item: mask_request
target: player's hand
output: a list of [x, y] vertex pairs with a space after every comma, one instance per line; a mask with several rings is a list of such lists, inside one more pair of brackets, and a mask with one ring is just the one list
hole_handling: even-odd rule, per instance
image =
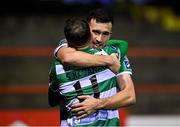
[[78, 96], [79, 99], [83, 99], [84, 101], [80, 103], [74, 104], [71, 108], [73, 109], [71, 110], [74, 114], [75, 112], [75, 114], [79, 120], [80, 119], [83, 118], [97, 111], [97, 110], [96, 108], [99, 102], [99, 99], [97, 99], [91, 96], [85, 95], [81, 95], [83, 96]]
[[118, 55], [114, 53], [110, 55], [111, 59], [112, 59], [112, 63], [109, 67], [116, 75], [118, 73], [121, 66], [121, 65], [118, 59]]

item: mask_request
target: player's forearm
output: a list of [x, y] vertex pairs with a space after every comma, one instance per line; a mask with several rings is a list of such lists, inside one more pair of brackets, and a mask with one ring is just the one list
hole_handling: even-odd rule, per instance
[[120, 87], [121, 91], [118, 92], [118, 93], [111, 97], [102, 99], [99, 100], [99, 103], [97, 107], [99, 109], [112, 109], [128, 106], [134, 104], [136, 102], [136, 98], [135, 93], [134, 86], [129, 74], [127, 74], [123, 75], [120, 79], [117, 79], [119, 84], [125, 84], [123, 85], [118, 86]]
[[108, 98], [100, 99], [100, 102], [97, 108], [98, 109], [115, 109], [131, 105], [135, 103], [135, 98], [130, 95], [131, 94], [125, 95], [124, 94], [119, 92], [118, 94], [117, 92], [117, 94], [113, 96]]
[[109, 66], [113, 64], [112, 61], [111, 57], [109, 56], [98, 55], [94, 55], [86, 53], [79, 51], [73, 51], [69, 52], [64, 53], [66, 52], [64, 52], [62, 56], [62, 52], [61, 55], [58, 55], [58, 59], [59, 57], [62, 63], [63, 62], [65, 64], [76, 66], [83, 67], [100, 66]]

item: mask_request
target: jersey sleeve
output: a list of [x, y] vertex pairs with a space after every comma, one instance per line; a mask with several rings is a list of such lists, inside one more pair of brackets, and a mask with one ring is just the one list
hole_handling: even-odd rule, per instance
[[121, 57], [123, 57], [127, 54], [128, 50], [128, 42], [123, 40], [108, 40], [107, 43], [107, 45], [110, 45], [118, 47], [120, 49], [120, 53]]
[[117, 75], [118, 76], [126, 73], [127, 74], [132, 74], [132, 70], [131, 66], [129, 62], [129, 58], [128, 60], [127, 56], [123, 56], [125, 57], [121, 57], [120, 61], [121, 65], [119, 72]]
[[57, 54], [59, 49], [63, 47], [68, 47], [68, 44], [66, 39], [65, 38], [61, 40], [60, 39], [58, 47], [57, 46], [54, 51], [54, 55], [57, 59]]

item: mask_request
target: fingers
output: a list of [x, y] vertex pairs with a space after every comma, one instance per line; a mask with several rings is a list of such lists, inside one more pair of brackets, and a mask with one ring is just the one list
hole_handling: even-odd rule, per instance
[[77, 117], [77, 119], [80, 119], [85, 117], [89, 115], [88, 112], [87, 112], [82, 108], [75, 108], [77, 109], [72, 109], [71, 111], [73, 114], [74, 112]]
[[79, 108], [75, 107], [77, 108], [74, 108], [70, 111], [74, 113], [81, 111], [84, 111], [84, 109], [80, 107]]
[[70, 107], [73, 109], [78, 108], [83, 106], [83, 104], [81, 103], [76, 103], [78, 104], [74, 104]]
[[86, 114], [86, 112], [84, 111], [80, 111], [76, 113], [76, 116], [80, 116], [84, 114]]
[[118, 54], [117, 53], [112, 53], [111, 56], [115, 57], [113, 58], [118, 58]]
[[80, 116], [77, 117], [77, 119], [80, 119], [85, 117], [89, 115], [87, 114], [87, 113]]
[[77, 99], [83, 99], [84, 100], [90, 97], [89, 95], [82, 95], [77, 97], [79, 98]]
[[[75, 108], [82, 107], [83, 106], [83, 102], [79, 103], [77, 103], [72, 105], [71, 108]], [[79, 101], [80, 100], [84, 100], [92, 96], [86, 95], [80, 95], [82, 96], [78, 96]]]
[[80, 111], [76, 113], [75, 114], [78, 119], [79, 119], [83, 118], [89, 115], [89, 113], [85, 111]]
[[[89, 114], [85, 107], [84, 106], [85, 103], [88, 103], [84, 101], [80, 103], [77, 103], [71, 106], [72, 110], [71, 108], [71, 112], [75, 114], [79, 120], [80, 119], [83, 118], [89, 115]], [[85, 100], [92, 97], [88, 95], [80, 95], [82, 96], [78, 96], [78, 100], [79, 99]]]
[[[71, 106], [72, 110], [70, 111], [74, 112], [77, 112], [83, 110], [83, 107], [84, 103], [82, 101], [81, 103], [77, 103]], [[92, 96], [86, 95], [81, 95], [83, 96], [78, 96], [78, 99], [83, 99], [84, 100]]]

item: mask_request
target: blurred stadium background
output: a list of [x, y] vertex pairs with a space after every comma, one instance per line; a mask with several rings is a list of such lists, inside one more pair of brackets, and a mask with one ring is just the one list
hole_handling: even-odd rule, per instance
[[59, 40], [63, 37], [63, 30], [64, 22], [68, 17], [76, 15], [79, 16], [85, 16], [89, 10], [93, 8], [104, 7], [111, 10], [114, 16], [115, 22], [113, 29], [113, 34], [112, 38], [117, 39], [123, 39], [129, 41], [129, 49], [128, 54], [133, 70], [133, 76], [137, 97], [137, 103], [133, 106], [123, 109], [121, 113], [122, 121], [122, 125], [133, 126], [180, 126], [180, 97], [180, 78], [179, 74], [180, 56], [180, 12], [179, 8], [180, 2], [176, 0], [19, 0], [13, 1], [5, 0], [0, 3], [0, 92], [0, 126], [5, 126], [22, 125], [26, 126], [41, 125], [59, 125], [59, 119], [60, 115], [58, 111], [58, 107], [54, 108], [49, 107], [47, 98], [48, 80], [49, 69], [52, 62], [53, 50], [57, 45]]

